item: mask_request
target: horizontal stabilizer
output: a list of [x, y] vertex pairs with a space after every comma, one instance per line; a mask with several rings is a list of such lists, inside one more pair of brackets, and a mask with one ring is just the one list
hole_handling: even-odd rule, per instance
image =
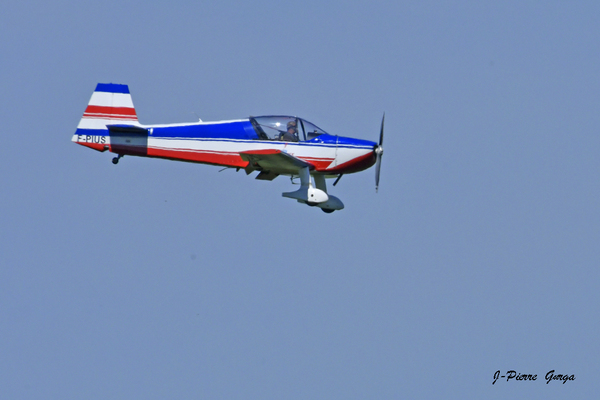
[[117, 134], [131, 134], [148, 135], [148, 129], [137, 126], [131, 125], [106, 125], [111, 135]]

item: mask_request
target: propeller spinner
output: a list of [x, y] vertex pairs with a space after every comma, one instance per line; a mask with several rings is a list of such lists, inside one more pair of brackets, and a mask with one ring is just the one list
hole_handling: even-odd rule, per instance
[[381, 162], [383, 153], [383, 140], [384, 130], [385, 112], [383, 115], [381, 126], [379, 142], [378, 146], [374, 149], [374, 151], [376, 155], [376, 174], [375, 178], [376, 182], [376, 192], [378, 192], [378, 190], [380, 175]]

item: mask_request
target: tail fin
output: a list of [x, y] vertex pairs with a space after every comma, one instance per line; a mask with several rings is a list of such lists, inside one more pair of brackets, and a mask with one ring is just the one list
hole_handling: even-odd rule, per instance
[[102, 151], [106, 149], [104, 145], [107, 140], [100, 137], [108, 136], [107, 125], [118, 124], [139, 125], [137, 116], [128, 86], [119, 84], [108, 84], [98, 83], [96, 88], [80, 121], [72, 141], [97, 149]]

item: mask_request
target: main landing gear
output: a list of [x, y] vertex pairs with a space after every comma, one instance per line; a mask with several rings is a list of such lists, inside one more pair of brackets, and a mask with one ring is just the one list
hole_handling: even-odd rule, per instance
[[118, 156], [113, 158], [112, 161], [112, 163], [116, 165], [117, 163], [118, 165], [119, 159], [123, 157], [123, 155], [119, 154]]
[[301, 187], [297, 191], [281, 193], [285, 197], [296, 199], [298, 202], [306, 204], [310, 206], [315, 206], [321, 208], [326, 213], [331, 213], [336, 210], [340, 210], [344, 208], [343, 203], [336, 197], [328, 194], [324, 175], [315, 173], [314, 178], [315, 185], [313, 186], [309, 168], [307, 166], [299, 168], [298, 175], [301, 181]]

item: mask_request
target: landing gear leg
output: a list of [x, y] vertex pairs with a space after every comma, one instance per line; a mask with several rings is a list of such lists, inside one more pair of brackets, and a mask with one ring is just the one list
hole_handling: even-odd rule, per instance
[[299, 169], [298, 174], [301, 181], [301, 188], [294, 192], [281, 193], [285, 197], [293, 198], [299, 201], [310, 206], [315, 206], [320, 203], [326, 202], [328, 199], [327, 193], [314, 187], [313, 186], [309, 168], [306, 166]]
[[124, 155], [120, 154], [118, 156], [113, 158], [112, 161], [112, 163], [116, 165], [117, 164], [118, 164], [120, 158], [124, 157], [122, 156]]
[[[326, 202], [319, 205], [323, 212], [327, 213], [331, 213], [336, 210], [340, 210], [344, 208], [343, 203], [336, 197], [328, 194], [329, 200]], [[314, 177], [316, 187], [326, 193], [327, 193], [327, 190], [325, 176], [320, 174], [315, 174]]]

